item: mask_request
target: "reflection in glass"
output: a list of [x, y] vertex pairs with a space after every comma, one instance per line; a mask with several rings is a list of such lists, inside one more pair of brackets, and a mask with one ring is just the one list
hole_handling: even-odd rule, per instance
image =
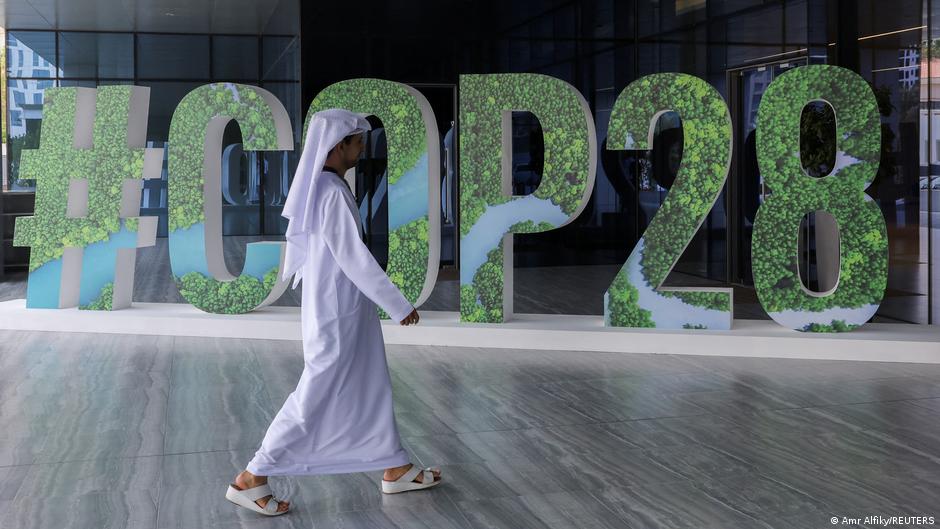
[[153, 81], [139, 81], [135, 84], [151, 87], [148, 125], [147, 140], [165, 142], [169, 136], [169, 128], [172, 115], [182, 98], [192, 90], [205, 83], [202, 82], [175, 82]]
[[137, 38], [137, 69], [139, 78], [168, 79], [209, 79], [209, 37], [205, 35], [166, 35], [140, 34]]
[[299, 40], [295, 37], [265, 36], [262, 41], [262, 80], [299, 80], [299, 70], [300, 66], [299, 55]]
[[45, 89], [54, 86], [55, 80], [34, 80], [10, 79], [8, 85], [9, 123], [8, 127], [9, 189], [19, 191], [33, 190], [35, 186], [35, 180], [25, 180], [19, 178], [20, 154], [24, 148], [38, 148], [41, 128], [43, 96]]
[[286, 231], [287, 221], [281, 214], [286, 197], [301, 151], [300, 141], [303, 124], [300, 106], [300, 84], [296, 82], [267, 82], [262, 84], [263, 88], [271, 92], [284, 106], [291, 118], [294, 137], [294, 150], [283, 152], [266, 152], [262, 154], [263, 209], [264, 213], [263, 235], [281, 235]]
[[133, 34], [105, 33], [61, 32], [59, 38], [59, 59], [58, 63], [62, 77], [111, 78], [132, 78], [134, 74]]
[[[735, 285], [735, 314], [745, 318], [765, 318], [751, 287], [751, 226], [766, 193], [754, 153], [757, 110], [766, 86], [786, 70], [804, 64], [840, 64], [854, 68], [873, 86], [882, 112], [882, 169], [867, 192], [883, 211], [890, 235], [889, 284], [877, 321], [940, 322], [940, 62], [926, 63], [920, 41], [933, 45], [933, 57], [940, 57], [940, 4], [915, 0], [842, 2], [842, 11], [818, 0], [684, 0], [675, 2], [588, 0], [575, 6], [562, 3], [548, 10], [532, 9], [534, 2], [510, 3], [486, 15], [495, 39], [442, 39], [414, 33], [413, 20], [385, 19], [387, 32], [352, 45], [360, 51], [326, 65], [320, 83], [350, 77], [370, 76], [431, 83], [457, 83], [457, 73], [538, 72], [560, 77], [575, 86], [590, 104], [598, 134], [598, 170], [595, 190], [581, 217], [558, 231], [517, 237], [517, 266], [575, 265], [570, 269], [545, 271], [564, 293], [578, 292], [577, 299], [541, 299], [533, 307], [520, 272], [520, 312], [601, 313], [603, 291], [658, 208], [671, 185], [682, 150], [680, 120], [660, 122], [653, 152], [606, 151], [606, 128], [612, 101], [629, 82], [652, 72], [685, 72], [704, 78], [721, 92], [730, 108], [735, 130], [734, 159], [728, 185], [667, 282], [717, 281]], [[152, 87], [148, 137], [158, 147], [166, 140], [172, 113], [180, 99], [195, 86], [214, 80], [259, 84], [277, 96], [291, 116], [295, 140], [294, 152], [238, 153], [240, 138], [227, 139], [230, 166], [227, 208], [251, 208], [244, 226], [229, 223], [227, 230], [278, 236], [286, 226], [279, 214], [299, 156], [303, 114], [300, 101], [299, 41], [293, 37], [267, 36], [117, 34], [62, 32], [14, 31], [8, 34], [9, 172], [12, 189], [28, 189], [29, 182], [17, 180], [18, 151], [38, 144], [42, 91], [49, 86], [88, 86], [124, 81]], [[514, 139], [515, 193], [526, 194], [537, 184], [540, 153], [535, 123]], [[165, 235], [165, 177], [144, 183], [144, 214], [161, 214], [161, 235]], [[816, 228], [809, 221], [801, 263], [812, 265]], [[439, 118], [446, 116], [452, 97], [430, 100]], [[827, 153], [812, 171], [821, 176], [829, 166]], [[139, 64], [135, 80], [132, 45], [136, 40]], [[448, 130], [452, 115], [439, 124], [443, 141]], [[921, 34], [929, 21], [933, 35]]]
[[51, 32], [29, 31], [16, 31], [7, 33], [7, 76], [13, 78], [17, 77], [34, 78], [54, 78], [60, 74], [55, 65], [55, 33]]
[[[918, 229], [915, 262], [919, 265], [914, 279], [920, 283], [931, 279], [927, 287], [930, 294], [930, 306], [926, 308], [931, 317], [931, 323], [940, 324], [940, 258], [940, 54], [940, 40], [935, 33], [925, 45], [929, 47], [929, 62], [925, 56], [920, 63], [919, 71], [921, 78], [918, 101], [919, 115], [919, 167], [917, 195], [918, 199], [917, 220]], [[940, 5], [933, 7], [933, 17], [940, 16]], [[935, 25], [934, 32], [938, 31]]]
[[212, 36], [212, 78], [218, 80], [254, 80], [259, 77], [258, 66], [258, 52], [259, 38], [252, 36]]
[[167, 181], [168, 177], [167, 170], [167, 152], [164, 141], [146, 141], [146, 148], [161, 148], [163, 156], [161, 168], [161, 178], [144, 180], [142, 188], [140, 216], [158, 216], [158, 221], [157, 237], [167, 237]]

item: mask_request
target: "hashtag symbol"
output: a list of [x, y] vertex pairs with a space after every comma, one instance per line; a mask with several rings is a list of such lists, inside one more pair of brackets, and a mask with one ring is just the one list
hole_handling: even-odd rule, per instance
[[137, 248], [155, 244], [157, 217], [138, 217], [143, 178], [159, 178], [163, 149], [144, 148], [150, 88], [127, 86], [107, 86], [98, 88], [51, 88], [45, 91], [39, 149], [22, 150], [20, 178], [36, 180], [35, 215], [16, 219], [13, 245], [31, 247], [26, 305], [30, 308], [61, 308], [78, 306], [83, 309], [108, 310], [130, 306]]

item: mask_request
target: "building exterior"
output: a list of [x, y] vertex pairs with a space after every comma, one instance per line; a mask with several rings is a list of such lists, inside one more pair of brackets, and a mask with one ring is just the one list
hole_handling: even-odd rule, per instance
[[[242, 153], [237, 129], [226, 130], [222, 185], [224, 234], [233, 241], [279, 239], [286, 227], [279, 214], [299, 152], [303, 118], [316, 93], [335, 82], [363, 76], [411, 84], [431, 102], [440, 129], [444, 180], [441, 266], [447, 271], [459, 265], [458, 159], [460, 74], [530, 72], [561, 78], [581, 91], [591, 109], [600, 147], [595, 188], [589, 203], [575, 222], [551, 232], [515, 236], [515, 266], [533, 278], [552, 272], [557, 289], [527, 294], [523, 311], [601, 314], [603, 291], [661, 206], [674, 180], [682, 150], [681, 116], [667, 114], [659, 122], [652, 152], [604, 151], [611, 109], [618, 95], [630, 82], [652, 73], [681, 72], [698, 76], [718, 90], [730, 108], [735, 137], [732, 165], [724, 190], [667, 280], [668, 285], [734, 286], [737, 318], [767, 318], [754, 293], [750, 256], [754, 213], [768, 193], [760, 174], [754, 148], [757, 111], [766, 88], [783, 73], [807, 64], [832, 64], [855, 71], [870, 84], [880, 103], [883, 143], [881, 168], [868, 192], [885, 216], [890, 241], [888, 289], [875, 321], [934, 325], [940, 321], [940, 209], [936, 159], [940, 154], [940, 117], [935, 116], [940, 66], [934, 61], [940, 6], [929, 1], [713, 0], [671, 2], [596, 0], [537, 2], [363, 2], [352, 11], [347, 4], [237, 0], [226, 6], [204, 0], [173, 10], [146, 2], [106, 2], [115, 13], [105, 14], [101, 2], [78, 1], [54, 17], [27, 0], [6, 3], [8, 170], [4, 186], [4, 267], [7, 279], [22, 269], [27, 249], [11, 247], [12, 217], [28, 213], [32, 183], [18, 178], [19, 152], [38, 145], [43, 91], [52, 86], [142, 85], [151, 87], [148, 145], [165, 145], [172, 110], [189, 90], [208, 82], [231, 81], [260, 86], [274, 93], [289, 112], [295, 137], [294, 153]], [[381, 262], [387, 253], [384, 141], [377, 132], [357, 178], [361, 215], [369, 229], [368, 242]], [[514, 194], [529, 194], [540, 182], [542, 135], [537, 117], [519, 111], [512, 118]], [[830, 237], [812, 215], [806, 219], [800, 250], [804, 284], [811, 290], [825, 291], [833, 272], [815, 244]], [[166, 235], [166, 169], [160, 181], [147, 182], [142, 197], [142, 214], [162, 216], [159, 235]], [[821, 177], [826, 171], [831, 145], [807, 143]], [[456, 310], [456, 294], [444, 290], [434, 298], [434, 308]]]

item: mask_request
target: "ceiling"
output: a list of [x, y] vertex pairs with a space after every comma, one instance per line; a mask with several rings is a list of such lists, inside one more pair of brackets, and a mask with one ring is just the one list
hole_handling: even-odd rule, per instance
[[258, 34], [264, 33], [299, 34], [299, 0], [0, 0], [0, 26], [10, 29], [44, 29], [98, 31], [115, 31]]

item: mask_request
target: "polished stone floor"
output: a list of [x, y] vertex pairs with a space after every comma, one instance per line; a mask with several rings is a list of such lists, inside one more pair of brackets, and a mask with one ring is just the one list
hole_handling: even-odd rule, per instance
[[398, 422], [405, 446], [419, 464], [442, 466], [444, 483], [434, 489], [385, 497], [378, 489], [379, 472], [344, 475], [273, 477], [274, 492], [291, 500], [293, 513], [267, 519], [226, 502], [224, 488], [255, 452], [268, 424], [297, 381], [303, 364], [299, 342], [0, 331], [0, 527], [7, 528], [344, 528], [536, 528], [791, 529], [832, 527], [830, 517], [925, 515], [940, 518], [940, 365], [402, 346], [387, 347]]

